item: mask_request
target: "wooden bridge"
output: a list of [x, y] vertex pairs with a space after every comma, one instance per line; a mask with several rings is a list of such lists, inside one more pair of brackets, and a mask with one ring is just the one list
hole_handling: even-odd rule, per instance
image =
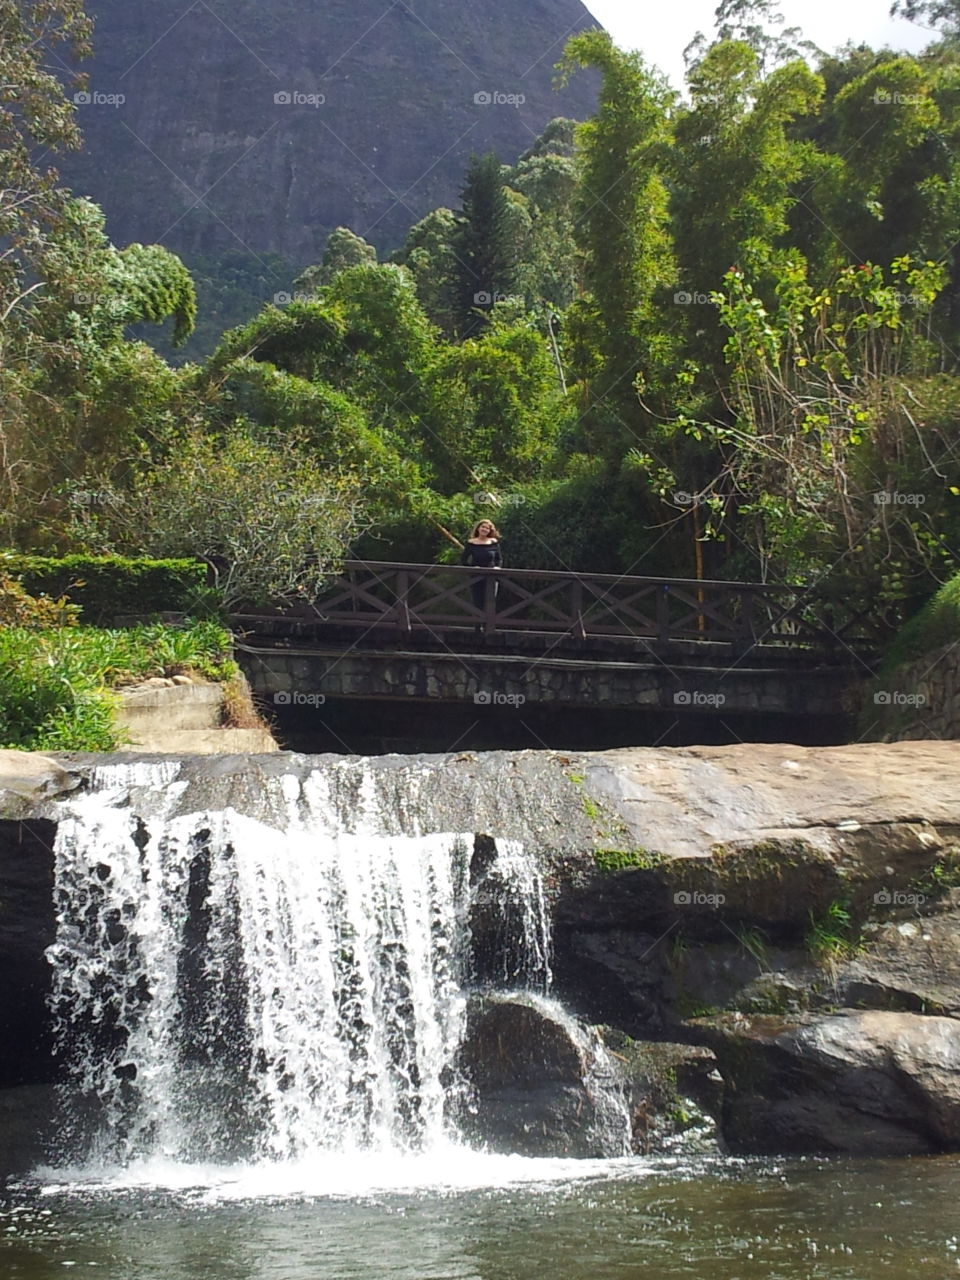
[[479, 638], [528, 651], [538, 643], [584, 650], [627, 646], [631, 642], [661, 652], [709, 648], [713, 657], [741, 655], [752, 650], [771, 658], [791, 651], [817, 661], [847, 661], [873, 647], [855, 618], [837, 627], [824, 602], [813, 600], [803, 589], [735, 582], [524, 569], [482, 570], [471, 567], [349, 560], [326, 591], [313, 603], [282, 611], [254, 611], [235, 616], [235, 625], [257, 636], [283, 636], [301, 641], [340, 637], [374, 648], [401, 640], [433, 642], [458, 648]]
[[743, 583], [521, 569], [481, 570], [471, 567], [350, 561], [315, 601], [282, 611], [252, 611], [233, 617], [238, 656], [258, 699], [294, 750], [377, 752], [539, 746], [574, 747], [744, 740], [824, 743], [846, 740], [851, 728], [850, 708], [870, 667], [855, 619], [838, 628], [823, 603], [798, 589]]

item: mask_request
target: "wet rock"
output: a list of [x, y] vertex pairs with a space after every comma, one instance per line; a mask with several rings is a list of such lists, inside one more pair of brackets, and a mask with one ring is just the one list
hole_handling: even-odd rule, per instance
[[724, 1085], [715, 1054], [704, 1046], [666, 1042], [633, 1041], [615, 1029], [606, 1027], [602, 1029], [605, 1046], [621, 1067], [626, 1084], [632, 1134], [632, 1150], [638, 1154], [653, 1154], [681, 1150], [690, 1153], [717, 1152], [720, 1148], [718, 1121], [721, 1115]]
[[58, 1110], [55, 1087], [48, 1085], [30, 1085], [14, 1088], [0, 1088], [0, 1179], [26, 1174], [48, 1157], [50, 1146], [54, 1138], [53, 1119]]
[[727, 1086], [723, 1116], [723, 1134], [733, 1150], [760, 1153], [836, 1153], [866, 1155], [904, 1155], [960, 1149], [960, 1022], [952, 1019], [882, 1011], [843, 1011], [823, 1017], [809, 1015], [798, 1020], [768, 1016], [727, 1015], [697, 1024], [712, 1045]]
[[53, 943], [56, 927], [53, 894], [53, 845], [57, 827], [50, 821], [17, 822], [0, 820], [0, 1087], [49, 1081], [52, 1077], [51, 1038], [46, 1001], [50, 986], [51, 969], [43, 953]]
[[659, 1031], [664, 1024], [664, 983], [667, 975], [666, 950], [657, 936], [640, 931], [574, 929], [557, 936], [555, 968], [565, 991], [572, 994], [578, 1007], [589, 1012], [592, 1019], [619, 1026], [634, 1036]]
[[671, 1020], [724, 1009], [761, 1013], [803, 1012], [810, 1004], [814, 994], [824, 982], [824, 973], [814, 965], [805, 951], [763, 945], [758, 939], [730, 934], [727, 944], [692, 944], [677, 946], [671, 955], [662, 995]]
[[71, 791], [79, 785], [81, 780], [78, 775], [65, 769], [56, 761], [43, 755], [13, 750], [0, 750], [0, 818], [27, 818], [35, 815], [37, 809], [44, 801]]
[[600, 1051], [555, 1003], [529, 994], [510, 997], [477, 997], [470, 1004], [467, 1029], [461, 1052], [461, 1064], [472, 1089], [473, 1103], [462, 1127], [469, 1137], [493, 1151], [541, 1157], [590, 1157], [622, 1153], [625, 1132], [608, 1133], [602, 1094], [606, 1085], [615, 1090], [616, 1081], [598, 1081], [592, 1056]]
[[843, 1005], [960, 1016], [960, 910], [959, 906], [941, 913], [874, 924], [864, 931], [868, 946], [840, 968], [836, 983]]

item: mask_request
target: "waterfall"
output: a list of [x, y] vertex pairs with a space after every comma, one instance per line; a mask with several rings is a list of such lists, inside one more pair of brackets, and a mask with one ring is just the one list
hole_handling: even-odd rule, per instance
[[66, 1157], [124, 1164], [140, 1158], [218, 1162], [291, 1160], [310, 1153], [421, 1153], [456, 1141], [464, 1088], [457, 1066], [470, 983], [478, 977], [471, 945], [471, 914], [485, 891], [501, 903], [496, 984], [545, 992], [550, 984], [549, 923], [541, 873], [519, 844], [460, 832], [422, 833], [408, 811], [399, 834], [365, 762], [350, 760], [260, 779], [257, 788], [196, 786], [179, 778], [179, 762], [112, 764], [95, 768], [87, 791], [64, 800], [54, 853], [57, 934], [48, 954], [54, 969], [52, 1004], [57, 1042], [68, 1073], [64, 1094]]

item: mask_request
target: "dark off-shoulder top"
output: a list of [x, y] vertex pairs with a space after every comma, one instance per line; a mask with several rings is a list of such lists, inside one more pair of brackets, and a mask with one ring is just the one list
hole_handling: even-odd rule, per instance
[[495, 540], [489, 544], [483, 545], [468, 541], [464, 547], [460, 563], [474, 567], [484, 567], [489, 568], [502, 566], [502, 555], [499, 542]]

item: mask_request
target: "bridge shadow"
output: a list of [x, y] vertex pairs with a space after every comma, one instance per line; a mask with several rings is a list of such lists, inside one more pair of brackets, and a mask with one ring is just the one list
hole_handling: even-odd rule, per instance
[[837, 715], [817, 717], [777, 714], [699, 712], [685, 708], [571, 708], [488, 702], [465, 705], [376, 699], [329, 697], [320, 705], [284, 703], [261, 697], [260, 705], [283, 749], [310, 754], [335, 753], [366, 755], [541, 749], [580, 751], [632, 746], [662, 746], [723, 745], [738, 742], [785, 742], [808, 746], [841, 745], [855, 736], [855, 718], [839, 709]]

